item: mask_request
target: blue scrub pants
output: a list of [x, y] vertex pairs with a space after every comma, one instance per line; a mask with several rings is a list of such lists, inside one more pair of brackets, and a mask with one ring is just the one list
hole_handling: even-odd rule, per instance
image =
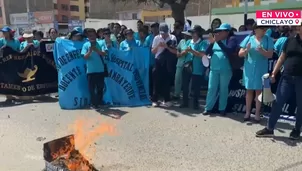
[[205, 110], [207, 111], [211, 111], [213, 108], [217, 100], [218, 94], [219, 96], [219, 111], [225, 111], [227, 105], [229, 90], [229, 83], [231, 79], [232, 75], [232, 71], [230, 70], [222, 70], [224, 71], [218, 70], [210, 70], [209, 77], [208, 89], [206, 101], [206, 105]]
[[174, 96], [179, 97], [181, 93], [182, 87], [182, 79], [183, 71], [183, 67], [176, 67], [175, 79], [174, 88], [175, 89], [174, 92]]

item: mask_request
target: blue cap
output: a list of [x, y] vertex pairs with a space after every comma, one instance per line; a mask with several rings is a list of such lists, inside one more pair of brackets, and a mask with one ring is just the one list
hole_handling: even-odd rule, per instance
[[72, 31], [77, 31], [77, 32], [82, 34], [83, 32], [82, 28], [80, 27], [76, 27], [72, 29], [74, 30]]
[[9, 27], [7, 26], [6, 26], [4, 27], [0, 30], [2, 32], [9, 32], [13, 30]]
[[216, 28], [215, 31], [230, 31], [232, 28], [230, 24], [226, 23], [222, 23], [219, 28]]

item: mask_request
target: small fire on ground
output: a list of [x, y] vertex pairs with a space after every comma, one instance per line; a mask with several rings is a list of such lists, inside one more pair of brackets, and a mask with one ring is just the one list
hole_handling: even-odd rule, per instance
[[48, 142], [44, 144], [44, 157], [46, 165], [45, 171], [98, 171], [89, 161], [88, 159], [92, 159], [94, 156], [96, 151], [94, 145], [96, 140], [105, 134], [113, 135], [115, 134], [115, 130], [113, 126], [108, 124], [104, 124], [98, 123], [98, 127], [94, 125], [95, 121], [90, 122], [86, 119], [79, 119], [70, 127], [75, 134], [64, 137]]

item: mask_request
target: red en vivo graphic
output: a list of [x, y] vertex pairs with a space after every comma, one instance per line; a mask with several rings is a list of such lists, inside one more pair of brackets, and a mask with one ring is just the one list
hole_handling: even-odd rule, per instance
[[259, 11], [256, 11], [256, 13], [257, 25], [268, 26], [297, 26], [301, 25], [301, 10], [263, 10]]

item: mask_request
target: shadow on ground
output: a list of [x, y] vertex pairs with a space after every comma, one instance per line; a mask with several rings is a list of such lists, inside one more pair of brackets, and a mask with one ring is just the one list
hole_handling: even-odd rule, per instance
[[54, 103], [58, 102], [58, 99], [50, 96], [41, 96], [39, 97], [35, 97], [34, 99], [26, 100], [16, 99], [13, 101], [6, 101], [0, 102], [0, 107], [4, 108], [7, 107], [11, 107], [23, 105], [27, 104], [38, 103]]
[[294, 163], [293, 163], [286, 166], [280, 168], [275, 171], [286, 171], [292, 169], [296, 169], [294, 168], [298, 167], [302, 165], [302, 161]]
[[129, 112], [127, 112], [119, 109], [108, 107], [110, 106], [106, 106], [100, 109], [96, 110], [99, 114], [110, 117], [114, 119], [122, 119], [120, 118]]
[[[200, 101], [200, 107], [197, 111], [192, 108], [192, 103], [189, 104], [191, 104], [189, 108], [180, 108], [181, 100], [177, 100], [173, 101], [173, 106], [168, 108], [161, 106], [159, 107], [167, 110], [164, 112], [168, 114], [171, 116], [176, 118], [180, 116], [178, 115], [183, 115], [191, 117], [196, 117], [199, 115], [201, 115], [204, 110], [205, 104], [205, 97], [201, 97]], [[251, 121], [247, 122], [243, 120], [244, 114], [245, 113], [229, 113], [225, 116], [222, 116], [217, 113], [204, 117], [222, 117], [234, 120], [235, 121], [239, 122], [248, 126], [259, 125], [263, 126], [263, 128], [266, 126], [267, 122], [267, 118], [263, 117], [259, 123], [254, 121], [252, 117], [251, 116]], [[298, 146], [296, 145], [302, 143], [302, 139], [300, 140], [292, 140], [288, 138], [288, 136], [284, 135], [286, 136], [275, 136], [270, 139], [274, 142], [282, 142], [290, 146]], [[280, 119], [276, 126], [275, 132], [277, 131], [284, 134], [286, 132], [283, 130], [292, 130], [293, 128], [292, 124], [290, 123], [293, 121], [282, 121]]]

